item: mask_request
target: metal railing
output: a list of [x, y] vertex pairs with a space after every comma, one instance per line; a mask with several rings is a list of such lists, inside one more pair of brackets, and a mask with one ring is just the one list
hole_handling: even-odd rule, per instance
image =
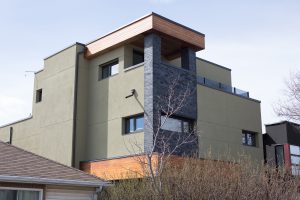
[[241, 90], [237, 88], [224, 84], [223, 83], [212, 80], [206, 78], [201, 76], [197, 76], [197, 83], [203, 85], [208, 86], [208, 87], [216, 89], [229, 93], [244, 97], [249, 98], [249, 92]]

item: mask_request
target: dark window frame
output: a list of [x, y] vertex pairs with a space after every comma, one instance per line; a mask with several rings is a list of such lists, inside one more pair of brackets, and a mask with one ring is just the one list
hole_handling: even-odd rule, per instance
[[[132, 66], [137, 65], [144, 62], [144, 52], [134, 49], [133, 48], [132, 55]], [[142, 62], [135, 63], [134, 54], [141, 56], [142, 56], [143, 60]]]
[[[161, 127], [162, 130], [167, 131], [175, 132], [180, 133], [191, 133], [193, 132], [195, 120], [188, 118], [180, 116], [174, 115], [170, 116], [169, 115], [168, 119], [171, 118], [171, 119], [180, 120], [181, 122], [181, 132], [174, 131], [168, 130], [166, 130]], [[185, 132], [184, 129], [184, 122], [188, 122], [189, 128], [188, 132]], [[160, 119], [160, 126], [161, 124], [161, 117], [165, 116], [165, 114], [161, 114]]]
[[[300, 148], [298, 145], [294, 145], [290, 144], [289, 147], [290, 154], [289, 156], [291, 167], [290, 165], [292, 175], [299, 176], [300, 174], [300, 163], [293, 163], [292, 158], [293, 157], [295, 157], [299, 159], [300, 157], [300, 153], [298, 154], [292, 153], [291, 146], [294, 146]], [[293, 168], [296, 168], [296, 170], [295, 172]]]
[[[300, 167], [300, 163], [297, 164], [293, 163], [292, 162], [292, 157], [295, 157], [300, 158], [300, 154], [295, 154], [291, 152], [291, 146], [290, 144], [289, 146], [290, 152], [290, 156], [291, 166], [295, 166], [299, 168]], [[299, 147], [298, 145], [291, 145], [294, 146]]]
[[44, 189], [37, 188], [33, 187], [32, 188], [28, 187], [7, 187], [5, 186], [1, 187], [0, 185], [0, 190], [5, 191], [10, 191], [14, 194], [13, 195], [12, 197], [16, 197], [14, 198], [17, 199], [18, 193], [21, 192], [25, 191], [28, 192], [35, 192], [38, 196], [37, 195], [37, 200], [42, 200], [43, 198], [44, 193]]
[[36, 91], [36, 103], [42, 102], [42, 98], [43, 94], [42, 88], [41, 88], [37, 90]]
[[[110, 77], [113, 76], [117, 75], [119, 72], [119, 58], [115, 58], [117, 59], [114, 59], [100, 65], [99, 66], [99, 74], [98, 79], [99, 81]], [[112, 75], [111, 72], [112, 72], [111, 70], [112, 66], [116, 65], [117, 64], [118, 66], [118, 71], [117, 73]], [[105, 69], [108, 68], [108, 71], [107, 76], [104, 76], [104, 72], [103, 74], [104, 69]]]
[[[137, 119], [141, 118], [142, 117], [144, 121], [144, 113], [139, 113], [141, 114], [132, 115], [124, 118], [124, 128], [123, 135], [127, 135], [135, 133], [142, 132], [144, 131], [144, 126], [145, 126], [143, 123], [143, 128], [141, 129], [137, 129]], [[133, 119], [134, 121], [134, 131], [130, 132], [130, 127], [128, 127], [128, 121], [130, 120]], [[130, 122], [129, 123], [130, 125]]]
[[[257, 133], [255, 132], [246, 130], [242, 130], [242, 139], [245, 138], [245, 142], [242, 141], [242, 144], [246, 146], [255, 147], [257, 146]], [[251, 135], [252, 140], [252, 144], [249, 144], [248, 139], [248, 135]]]

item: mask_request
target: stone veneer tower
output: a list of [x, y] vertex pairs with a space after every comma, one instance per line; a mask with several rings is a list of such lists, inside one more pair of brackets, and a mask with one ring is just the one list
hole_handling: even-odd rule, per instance
[[[168, 95], [170, 84], [176, 80], [175, 94], [181, 94], [188, 90], [192, 93], [188, 95], [184, 103], [184, 107], [174, 114], [179, 117], [184, 117], [196, 122], [197, 118], [197, 92], [196, 69], [196, 58], [195, 51], [190, 48], [183, 48], [181, 51], [181, 68], [172, 66], [162, 63], [161, 58], [161, 38], [158, 34], [150, 33], [144, 37], [144, 93], [145, 111], [144, 118], [145, 116], [144, 139], [144, 151], [147, 152], [151, 151], [154, 141], [153, 142], [154, 134], [158, 129], [160, 121], [158, 117], [162, 114], [158, 107], [163, 103], [159, 98]], [[192, 144], [183, 145], [176, 153], [180, 155], [185, 154], [191, 154], [197, 152], [198, 146], [197, 138]], [[172, 144], [176, 144], [175, 140], [181, 139], [184, 133], [176, 134], [166, 131], [164, 131], [164, 135], [168, 137], [168, 133], [171, 138], [170, 144], [172, 150]], [[160, 151], [159, 147], [155, 147], [156, 152]]]

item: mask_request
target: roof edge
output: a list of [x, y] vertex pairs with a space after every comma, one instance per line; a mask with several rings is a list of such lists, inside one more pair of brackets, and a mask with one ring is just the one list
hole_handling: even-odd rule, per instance
[[86, 45], [88, 45], [97, 41], [114, 33], [131, 25], [150, 16], [154, 13], [150, 13], [148, 14], [143, 16], [135, 20], [120, 27], [115, 29], [115, 30], [108, 32], [108, 33], [98, 37], [98, 38], [91, 41], [85, 44]]
[[231, 69], [223, 66], [210, 61], [206, 60], [202, 58], [196, 57], [196, 59], [203, 61], [216, 66], [229, 71], [233, 71]]
[[283, 121], [282, 121], [274, 123], [269, 124], [265, 124], [265, 126], [274, 126], [284, 124], [292, 124], [298, 126], [300, 126], [300, 124], [297, 124], [297, 123], [285, 120]]
[[112, 34], [116, 32], [133, 24], [148, 17], [152, 15], [155, 16], [159, 17], [165, 20], [175, 24], [191, 31], [201, 35], [205, 37], [205, 34], [204, 34], [193, 29], [179, 23], [169, 19], [165, 17], [154, 12], [152, 12], [150, 13], [145, 15], [135, 20], [120, 27], [102, 36], [85, 44], [86, 45], [88, 45]]
[[55, 161], [45, 157], [39, 155], [34, 153], [21, 148], [14, 145], [5, 143], [5, 142], [0, 140], [0, 143], [2, 143], [6, 145], [7, 146], [23, 151], [23, 152], [28, 153], [32, 155], [49, 161], [57, 164], [63, 167], [65, 167], [78, 172], [79, 173], [81, 173], [92, 177], [100, 181], [104, 182], [105, 181], [101, 178], [83, 171], [73, 167], [68, 166], [58, 162], [59, 161]]
[[202, 33], [193, 29], [182, 24], [177, 22], [165, 17], [154, 12], [150, 13], [155, 16], [159, 17], [165, 20], [175, 24], [191, 31], [201, 35], [204, 37], [205, 37], [205, 34]]
[[31, 116], [17, 120], [12, 122], [1, 125], [0, 124], [0, 128], [4, 128], [4, 127], [8, 126], [21, 122], [28, 120], [33, 118], [32, 114]]
[[98, 180], [100, 181], [83, 181], [73, 180], [59, 179], [39, 178], [35, 177], [15, 176], [0, 175], [0, 181], [7, 182], [12, 182], [31, 183], [39, 184], [54, 185], [67, 185], [76, 186], [95, 187], [104, 186], [109, 185], [109, 183], [104, 181]]
[[77, 42], [74, 43], [66, 47], [61, 50], [57, 51], [57, 52], [52, 54], [49, 56], [45, 58], [43, 59], [46, 60], [64, 51], [76, 45], [80, 45], [85, 47], [87, 45]]

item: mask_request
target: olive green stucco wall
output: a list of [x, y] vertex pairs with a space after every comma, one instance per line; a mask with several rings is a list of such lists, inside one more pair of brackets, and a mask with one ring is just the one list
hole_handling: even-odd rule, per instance
[[[197, 86], [198, 106], [198, 116], [197, 125], [200, 135], [199, 139], [200, 153], [200, 157], [207, 157], [210, 153], [213, 159], [238, 159], [239, 155], [246, 154], [259, 161], [263, 161], [263, 151], [260, 108], [260, 103], [256, 101], [251, 100], [200, 85]], [[256, 141], [257, 147], [254, 147], [242, 145], [242, 130], [246, 130], [256, 132]]]
[[[216, 64], [205, 60], [200, 58], [196, 58], [197, 75], [200, 76], [229, 85], [231, 86], [232, 82], [231, 81], [231, 70], [222, 66]], [[168, 60], [163, 57], [162, 60], [164, 63], [179, 67], [181, 67], [181, 59], [180, 57], [173, 60]]]
[[[73, 106], [74, 94], [74, 84], [75, 62], [76, 52], [82, 47], [79, 45], [74, 45], [44, 60], [44, 69], [36, 74], [34, 82], [33, 109], [32, 118], [25, 121], [13, 124], [0, 128], [0, 139], [5, 139], [9, 133], [9, 128], [13, 126], [13, 139], [12, 144], [51, 159], [55, 160], [64, 164], [71, 165], [72, 143]], [[42, 89], [42, 101], [37, 104], [35, 100], [37, 89]]]
[[[120, 156], [128, 155], [132, 153], [140, 153], [136, 145], [137, 143], [141, 147], [143, 147], [143, 133], [124, 135], [123, 118], [132, 115], [143, 113], [144, 95], [144, 68], [140, 67], [130, 70], [124, 71], [124, 60], [131, 60], [130, 54], [131, 48], [129, 47], [122, 47], [95, 58], [89, 62], [89, 79], [88, 110], [87, 147], [86, 160], [101, 159]], [[119, 73], [111, 77], [102, 80], [98, 80], [99, 76], [99, 65], [117, 58], [119, 59]], [[136, 96], [125, 99], [125, 97], [131, 93], [131, 89], [136, 89]]]
[[[44, 70], [36, 74], [35, 79], [33, 103], [33, 117], [24, 121], [0, 128], [0, 140], [9, 141], [9, 127], [14, 127], [13, 144], [20, 147], [46, 157], [68, 165], [72, 165], [72, 157], [73, 139], [75, 143], [75, 164], [77, 168], [80, 161], [110, 158], [140, 153], [144, 148], [144, 132], [124, 135], [124, 117], [142, 113], [144, 109], [144, 68], [142, 64], [133, 68], [124, 68], [132, 65], [132, 48], [143, 50], [129, 45], [118, 48], [89, 60], [80, 55], [78, 59], [78, 76], [76, 134], [74, 139], [73, 137], [74, 91], [76, 54], [83, 49], [82, 45], [76, 44], [46, 59]], [[228, 151], [235, 157], [239, 153], [245, 152], [259, 159], [263, 159], [261, 129], [260, 104], [254, 101], [200, 85], [197, 88], [198, 116], [197, 125], [200, 132], [199, 144], [201, 158], [211, 149], [212, 156], [216, 158]], [[231, 85], [231, 72], [227, 69], [197, 58], [197, 74], [226, 84]], [[117, 58], [119, 62], [119, 73], [105, 79], [99, 79], [100, 65]], [[242, 145], [241, 135], [242, 129], [257, 132], [257, 141], [258, 147], [247, 147]], [[43, 88], [43, 101], [35, 104], [35, 90]], [[169, 62], [162, 58], [163, 62], [180, 66], [180, 58]], [[136, 95], [126, 99], [125, 96], [129, 95], [132, 89], [136, 89]]]
[[[82, 54], [79, 56], [78, 75], [77, 108], [75, 150], [75, 166], [78, 166], [79, 162], [84, 160], [103, 159], [111, 157], [122, 156], [134, 153], [140, 153], [143, 148], [143, 132], [127, 135], [123, 135], [124, 131], [124, 117], [130, 116], [136, 114], [143, 113], [144, 95], [144, 71], [143, 66], [133, 69], [124, 70], [124, 60], [126, 60], [126, 66], [132, 66], [132, 53], [133, 45], [119, 48], [90, 60], [85, 59]], [[0, 139], [4, 141], [9, 141], [9, 129], [13, 126], [13, 144], [30, 151], [68, 165], [72, 164], [73, 121], [74, 89], [76, 55], [83, 47], [80, 45], [74, 45], [46, 59], [44, 69], [35, 75], [33, 102], [33, 117], [24, 121], [8, 125], [0, 128]], [[99, 81], [99, 65], [116, 58], [119, 58], [119, 73], [111, 77]], [[36, 103], [35, 101], [37, 89], [43, 89], [42, 102]], [[136, 95], [130, 98], [124, 99], [131, 92], [131, 88], [136, 90]]]
[[196, 59], [197, 71], [197, 75], [199, 75], [215, 81], [217, 81], [231, 86], [231, 70], [218, 65], [202, 59], [198, 58]]

